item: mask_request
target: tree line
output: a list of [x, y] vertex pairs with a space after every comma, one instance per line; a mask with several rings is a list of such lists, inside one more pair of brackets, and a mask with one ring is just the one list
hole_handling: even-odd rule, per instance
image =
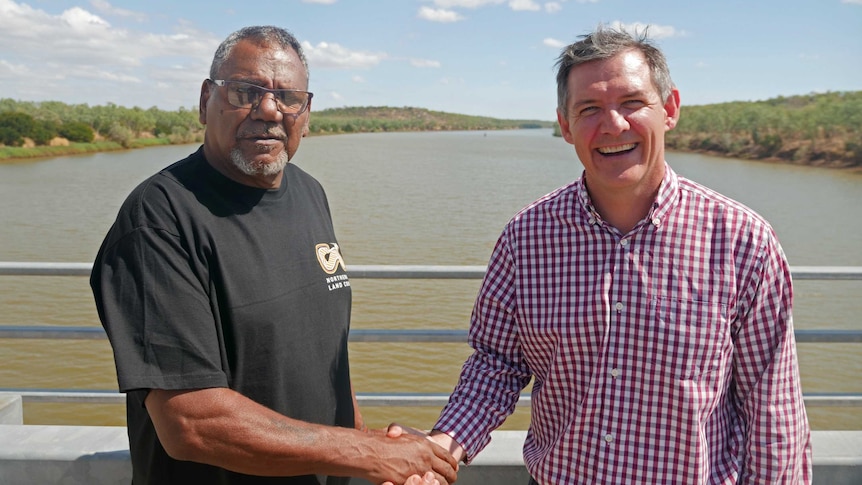
[[666, 136], [668, 148], [678, 150], [714, 153], [735, 158], [777, 160], [801, 164], [825, 165], [839, 167], [862, 167], [862, 91], [832, 92], [777, 98], [753, 102], [738, 102], [682, 107], [679, 125]]
[[0, 143], [7, 146], [21, 147], [28, 139], [38, 146], [47, 145], [58, 136], [71, 142], [88, 143], [98, 139], [110, 140], [128, 148], [134, 140], [141, 138], [164, 138], [170, 143], [190, 143], [201, 140], [202, 127], [199, 122], [197, 110], [181, 108], [176, 111], [167, 111], [153, 107], [145, 110], [138, 107], [128, 108], [110, 103], [103, 106], [90, 106], [86, 104], [71, 105], [56, 101], [36, 102], [17, 101], [5, 98], [0, 100]]
[[[816, 164], [841, 167], [862, 167], [862, 91], [834, 92], [775, 98], [764, 101], [683, 106], [679, 125], [666, 136], [669, 149], [710, 153], [737, 158], [779, 160], [802, 164]], [[46, 145], [59, 138], [78, 145], [108, 140], [122, 147], [136, 146], [143, 138], [162, 143], [191, 143], [202, 141], [204, 127], [199, 123], [197, 107], [168, 111], [155, 108], [124, 107], [109, 103], [103, 106], [71, 105], [56, 101], [38, 102], [0, 99], [0, 144], [10, 147], [19, 147], [25, 144]], [[314, 111], [309, 124], [310, 134], [328, 134], [400, 131], [487, 130], [557, 127], [555, 122], [534, 120], [511, 120], [455, 114], [410, 107], [347, 107]]]
[[347, 107], [326, 109], [321, 111], [315, 111], [311, 117], [309, 128], [310, 134], [332, 134], [366, 132], [413, 131], [487, 130], [550, 128], [556, 123], [548, 121], [526, 120], [512, 120], [448, 113], [413, 107]]
[[[181, 108], [177, 111], [166, 111], [153, 107], [145, 110], [138, 107], [128, 108], [112, 104], [91, 107], [85, 104], [69, 105], [59, 102], [28, 102], [0, 99], [0, 143], [7, 146], [21, 146], [29, 139], [36, 146], [46, 145], [59, 136], [71, 142], [89, 143], [97, 139], [111, 140], [128, 148], [136, 138], [167, 138], [170, 143], [190, 143], [201, 140], [204, 127], [199, 123], [197, 109]], [[309, 126], [311, 134], [334, 134], [364, 132], [454, 130], [485, 130], [550, 127], [551, 122], [509, 120], [438, 112], [420, 108], [352, 107], [328, 109], [314, 112]]]

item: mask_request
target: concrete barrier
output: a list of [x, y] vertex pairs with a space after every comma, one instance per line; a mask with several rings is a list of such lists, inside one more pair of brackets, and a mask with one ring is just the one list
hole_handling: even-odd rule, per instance
[[0, 425], [19, 425], [23, 424], [23, 407], [22, 396], [16, 395], [0, 394]]
[[[131, 468], [126, 427], [33, 425], [22, 425], [21, 396], [0, 396], [0, 485], [39, 485], [52, 484], [75, 485], [114, 485], [131, 483]], [[462, 466], [459, 475], [458, 485], [526, 485], [529, 477], [523, 463], [521, 451], [526, 431], [494, 431], [490, 445], [468, 466]], [[862, 485], [862, 431], [814, 431], [813, 435], [814, 461], [814, 484], [819, 485]], [[355, 485], [369, 485], [365, 480], [352, 480]]]

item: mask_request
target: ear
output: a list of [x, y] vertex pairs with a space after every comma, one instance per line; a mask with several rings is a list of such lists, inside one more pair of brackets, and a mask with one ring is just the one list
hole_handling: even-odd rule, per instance
[[574, 144], [573, 139], [570, 133], [570, 125], [568, 121], [559, 108], [557, 110], [557, 120], [560, 127], [561, 134], [565, 141], [570, 144]]
[[204, 125], [206, 125], [207, 104], [211, 94], [211, 87], [209, 81], [204, 80], [202, 84], [199, 102], [199, 122]]
[[309, 98], [308, 105], [306, 108], [306, 112], [304, 114], [305, 120], [303, 126], [302, 133], [301, 137], [307, 137], [310, 131], [309, 127], [311, 110], [312, 106], [312, 100]]
[[677, 125], [680, 114], [680, 97], [678, 89], [673, 88], [670, 95], [666, 101], [664, 107], [666, 115], [666, 131], [670, 131]]

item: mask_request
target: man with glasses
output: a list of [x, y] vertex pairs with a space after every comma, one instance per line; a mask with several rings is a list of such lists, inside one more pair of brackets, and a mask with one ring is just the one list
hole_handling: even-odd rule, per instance
[[472, 314], [469, 340], [474, 352], [463, 366], [461, 377], [431, 436], [468, 463], [489, 442], [489, 434], [513, 411], [521, 391], [531, 383], [531, 422], [524, 446], [524, 459], [535, 484], [799, 484], [812, 482], [810, 431], [802, 398], [792, 320], [792, 287], [788, 263], [771, 226], [750, 209], [675, 173], [665, 161], [664, 136], [679, 120], [680, 96], [673, 84], [664, 55], [645, 37], [602, 27], [563, 49], [557, 64], [558, 120], [564, 140], [573, 145], [584, 169], [582, 177], [523, 208], [506, 226], [497, 243]]
[[216, 50], [209, 78], [201, 85], [200, 120], [207, 128], [201, 149], [146, 180], [130, 194], [101, 246], [90, 279], [99, 315], [113, 348], [120, 390], [127, 394], [127, 420], [135, 484], [344, 484], [353, 475], [375, 483], [446, 483], [454, 481], [457, 463], [446, 451], [429, 440], [395, 431], [368, 431], [363, 424], [350, 381], [348, 358], [348, 334], [351, 300], [349, 281], [333, 230], [326, 197], [319, 183], [290, 162], [307, 132], [312, 95], [308, 90], [308, 67], [300, 45], [290, 33], [275, 27], [248, 27], [229, 36]]

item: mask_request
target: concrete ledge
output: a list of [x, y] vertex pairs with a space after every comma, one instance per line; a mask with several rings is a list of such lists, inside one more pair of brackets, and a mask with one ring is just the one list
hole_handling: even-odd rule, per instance
[[0, 394], [0, 425], [23, 425], [23, 410], [22, 397], [19, 395], [8, 395]]
[[[7, 485], [54, 484], [75, 485], [102, 485], [127, 484], [131, 482], [131, 469], [126, 428], [120, 427], [9, 425], [0, 425], [0, 483]], [[814, 431], [813, 435], [814, 457], [814, 484], [819, 485], [857, 485], [862, 483], [862, 431]], [[526, 485], [528, 478], [521, 454], [525, 431], [495, 431], [491, 443], [470, 466], [462, 466], [458, 483], [464, 485]], [[365, 480], [352, 480], [356, 485], [369, 485]]]
[[9, 485], [50, 484], [79, 485], [110, 485], [131, 483], [131, 468], [126, 427], [66, 426], [4, 425], [0, 426], [0, 483]]

